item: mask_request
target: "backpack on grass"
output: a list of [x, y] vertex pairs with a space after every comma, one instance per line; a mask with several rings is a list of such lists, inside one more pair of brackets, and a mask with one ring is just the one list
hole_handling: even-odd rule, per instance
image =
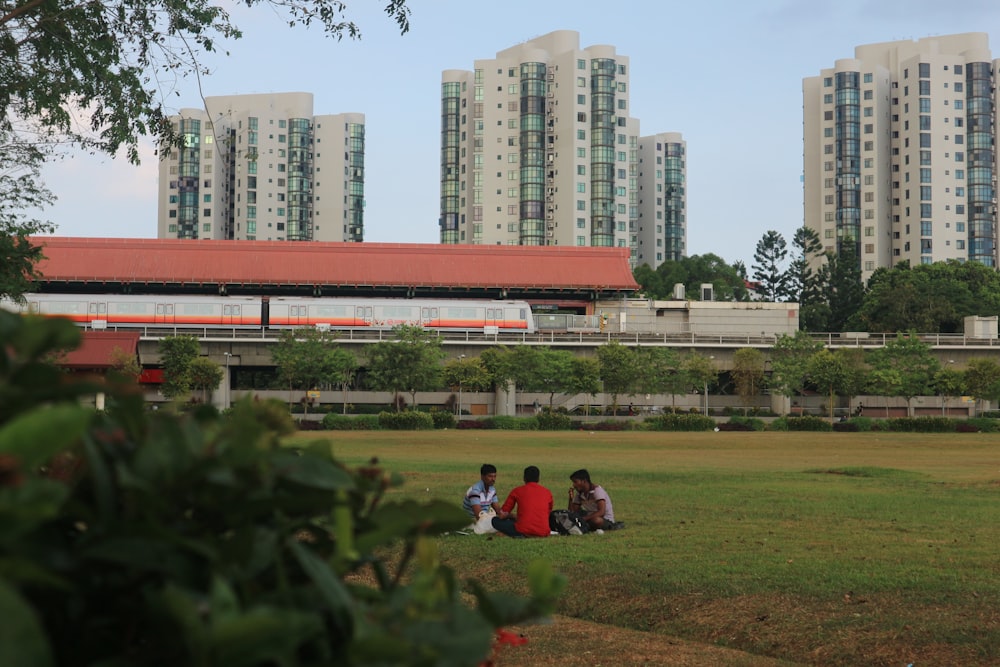
[[549, 520], [550, 530], [554, 531], [562, 535], [581, 535], [589, 532], [589, 525], [582, 518], [582, 514], [569, 511], [570, 510], [553, 510], [549, 516]]

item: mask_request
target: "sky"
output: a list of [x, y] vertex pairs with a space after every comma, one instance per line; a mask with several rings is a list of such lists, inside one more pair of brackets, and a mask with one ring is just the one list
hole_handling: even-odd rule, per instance
[[[630, 113], [640, 121], [641, 135], [680, 131], [687, 145], [688, 256], [714, 253], [730, 263], [741, 260], [750, 268], [757, 241], [771, 229], [790, 240], [802, 221], [802, 80], [853, 56], [856, 45], [966, 32], [988, 32], [994, 57], [1000, 57], [1000, 4], [993, 0], [967, 0], [958, 6], [939, 0], [703, 0], [696, 2], [557, 0], [409, 0], [412, 28], [404, 36], [383, 12], [381, 0], [347, 0], [347, 17], [362, 28], [361, 41], [334, 41], [314, 28], [291, 28], [269, 7], [246, 8], [224, 0], [244, 37], [201, 59], [212, 71], [207, 77], [162, 81], [167, 112], [204, 107], [200, 96], [311, 91], [316, 115], [363, 112], [366, 121], [365, 242], [438, 243], [440, 86], [444, 69], [472, 70], [476, 59], [493, 59], [497, 52], [558, 29], [579, 32], [581, 48], [607, 44], [630, 60]], [[124, 159], [74, 154], [46, 167], [42, 179], [59, 200], [43, 213], [61, 236], [156, 238], [158, 164], [151, 141], [146, 141], [138, 168]]]

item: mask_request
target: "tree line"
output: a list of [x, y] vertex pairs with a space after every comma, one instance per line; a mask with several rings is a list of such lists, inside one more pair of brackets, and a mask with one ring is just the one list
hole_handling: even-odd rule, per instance
[[[557, 397], [606, 394], [615, 413], [624, 398], [649, 394], [671, 396], [671, 408], [676, 410], [676, 396], [722, 390], [741, 396], [743, 406], [751, 406], [765, 389], [793, 400], [814, 392], [824, 395], [831, 413], [839, 398], [873, 395], [904, 398], [909, 408], [915, 396], [959, 397], [967, 394], [984, 401], [1000, 400], [1000, 364], [989, 358], [973, 358], [961, 370], [952, 363], [942, 364], [914, 333], [901, 334], [876, 349], [846, 348], [831, 350], [802, 331], [793, 336], [780, 336], [769, 350], [747, 347], [735, 351], [731, 369], [724, 373], [704, 354], [664, 347], [632, 347], [612, 340], [598, 347], [590, 357], [546, 346], [499, 346], [486, 349], [478, 356], [446, 360], [440, 336], [419, 327], [401, 326], [393, 330], [393, 336], [368, 347], [362, 359], [338, 343], [337, 334], [309, 327], [284, 333], [271, 352], [278, 378], [289, 390], [289, 403], [296, 402], [295, 390], [341, 389], [345, 413], [352, 388], [393, 393], [396, 411], [417, 406], [417, 393], [444, 389], [472, 391], [497, 390], [546, 394], [548, 409], [555, 409]], [[163, 394], [178, 398], [193, 390], [214, 390], [223, 376], [219, 365], [198, 355], [198, 341], [192, 337], [180, 336], [161, 341], [161, 357], [164, 369]]]
[[816, 231], [802, 226], [794, 234], [791, 247], [778, 231], [768, 230], [757, 243], [750, 271], [739, 261], [730, 265], [714, 254], [697, 255], [663, 263], [654, 270], [647, 265], [638, 266], [633, 275], [646, 296], [656, 299], [670, 298], [675, 284], [683, 284], [688, 295], [698, 295], [701, 283], [711, 283], [714, 288], [714, 299], [722, 301], [747, 301], [754, 297], [746, 285], [752, 284], [757, 298], [767, 301], [799, 303], [800, 330], [816, 332], [857, 331], [875, 333], [891, 333], [914, 330], [923, 333], [963, 333], [965, 318], [971, 316], [991, 317], [1000, 315], [1000, 273], [980, 263], [951, 260], [915, 266], [903, 261], [891, 268], [878, 268], [865, 283], [852, 244], [843, 244], [838, 255], [824, 250]]

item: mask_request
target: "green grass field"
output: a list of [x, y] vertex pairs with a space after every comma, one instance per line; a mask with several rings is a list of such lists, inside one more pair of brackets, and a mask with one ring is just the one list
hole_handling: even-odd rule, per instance
[[[1000, 437], [982, 434], [936, 435], [868, 433], [652, 433], [448, 431], [302, 434], [296, 440], [328, 439], [340, 459], [356, 465], [376, 456], [385, 468], [402, 473], [408, 482], [393, 494], [418, 501], [435, 497], [459, 501], [485, 461], [497, 465], [500, 497], [519, 482], [523, 466], [537, 464], [559, 507], [565, 503], [569, 472], [584, 466], [611, 493], [617, 517], [627, 523], [626, 530], [600, 535], [524, 540], [482, 536], [442, 536], [439, 540], [443, 560], [461, 575], [479, 578], [495, 588], [523, 591], [523, 574], [532, 558], [547, 558], [570, 582], [557, 613], [603, 624], [602, 633], [633, 630], [731, 648], [792, 663], [857, 665], [1000, 665]], [[550, 634], [548, 647], [536, 645], [537, 664], [561, 664], [543, 658], [569, 649]]]

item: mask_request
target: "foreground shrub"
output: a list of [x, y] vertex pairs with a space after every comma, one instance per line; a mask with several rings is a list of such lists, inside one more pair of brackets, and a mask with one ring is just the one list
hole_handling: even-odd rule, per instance
[[[335, 459], [327, 442], [289, 448], [280, 441], [291, 429], [275, 430], [267, 406], [240, 400], [225, 419], [209, 408], [182, 415], [147, 411], [135, 386], [69, 379], [45, 359], [79, 343], [79, 333], [68, 320], [24, 318], [0, 311], [0, 516], [0, 612], [5, 620], [0, 658], [2, 665], [262, 667], [272, 665], [474, 665], [489, 657], [495, 629], [550, 613], [564, 581], [543, 562], [532, 563], [524, 579], [532, 591], [530, 600], [488, 592], [476, 581], [461, 586], [450, 569], [441, 565], [432, 536], [468, 525], [468, 516], [451, 501], [396, 502], [386, 494], [403, 480], [373, 463], [352, 469]], [[80, 401], [100, 391], [108, 395], [107, 410], [99, 414]], [[402, 554], [398, 563], [385, 560], [398, 547]], [[355, 573], [377, 573], [361, 583]]]
[[635, 430], [633, 423], [629, 421], [607, 420], [597, 422], [577, 422], [571, 425], [571, 429], [580, 430], [610, 432], [631, 430]]
[[[763, 431], [767, 428], [765, 422], [761, 419], [755, 417], [737, 416], [732, 416], [728, 424], [719, 424], [720, 430], [734, 430], [757, 431]], [[725, 426], [731, 426], [735, 428], [722, 428]]]
[[325, 415], [322, 421], [323, 428], [327, 430], [348, 430], [352, 431], [363, 430], [379, 430], [379, 421], [377, 415], [366, 415], [350, 416], [330, 413]]
[[956, 420], [951, 419], [944, 417], [940, 417], [920, 416], [922, 417], [903, 417], [884, 420], [883, 425], [885, 430], [896, 432], [946, 433], [956, 431]]
[[447, 429], [455, 427], [457, 421], [455, 415], [448, 411], [432, 408], [430, 412], [434, 429]]
[[434, 430], [434, 420], [430, 413], [424, 412], [407, 410], [402, 412], [381, 412], [378, 416], [378, 423], [380, 428], [388, 430]]
[[830, 431], [834, 429], [827, 419], [821, 417], [809, 415], [803, 416], [788, 416], [783, 418], [787, 424], [787, 430], [792, 431]]
[[502, 415], [498, 415], [493, 417], [483, 420], [484, 428], [503, 430], [538, 430], [539, 424], [537, 417], [517, 417]]
[[644, 419], [645, 429], [656, 431], [704, 431], [713, 430], [717, 424], [713, 418], [700, 414], [682, 414], [669, 413], [654, 417]]
[[995, 433], [1000, 432], [1000, 424], [996, 419], [979, 417], [977, 418], [971, 418], [962, 422], [957, 422], [956, 429], [961, 432], [974, 432]]
[[546, 430], [550, 431], [557, 430], [566, 430], [570, 429], [572, 425], [572, 421], [568, 414], [545, 411], [536, 416], [539, 430]]

